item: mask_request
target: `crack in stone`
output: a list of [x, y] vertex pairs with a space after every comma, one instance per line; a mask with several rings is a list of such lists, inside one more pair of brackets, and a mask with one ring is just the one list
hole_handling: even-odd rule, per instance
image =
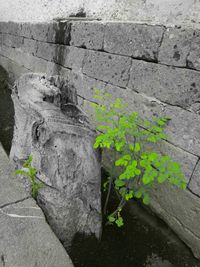
[[188, 185], [187, 186], [189, 187], [193, 176], [199, 162], [200, 162], [200, 158], [198, 158], [198, 159], [193, 170], [188, 182]]
[[0, 209], [2, 209], [8, 206], [20, 203], [28, 199], [32, 199], [31, 198], [29, 195], [28, 197], [26, 197], [22, 199], [7, 203], [0, 206]]
[[163, 28], [163, 32], [161, 38], [160, 43], [158, 47], [158, 57], [159, 55], [160, 49], [162, 45], [163, 41], [167, 28], [168, 27], [163, 26], [164, 30]]

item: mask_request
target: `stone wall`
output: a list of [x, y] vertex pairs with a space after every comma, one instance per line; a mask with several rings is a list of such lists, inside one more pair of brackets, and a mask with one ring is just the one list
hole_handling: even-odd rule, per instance
[[165, 185], [160, 189], [156, 188], [152, 193], [151, 208], [171, 226], [193, 251], [195, 255], [200, 258], [200, 226], [199, 222], [200, 214], [200, 93], [200, 55], [199, 51], [200, 31], [193, 27], [171, 27], [132, 23], [89, 21], [83, 20], [72, 20], [39, 24], [4, 22], [0, 22], [0, 63], [10, 74], [10, 79], [14, 80], [23, 73], [31, 71], [45, 73], [52, 75], [58, 74], [64, 76], [77, 91], [80, 107], [91, 117], [92, 111], [89, 104], [93, 100], [93, 92], [94, 88], [104, 89], [128, 102], [130, 110], [136, 111], [145, 116], [159, 115], [168, 116], [171, 120], [166, 130], [170, 138], [168, 142], [163, 142], [158, 148], [165, 151], [182, 164], [188, 183], [188, 188], [186, 192], [181, 192]]

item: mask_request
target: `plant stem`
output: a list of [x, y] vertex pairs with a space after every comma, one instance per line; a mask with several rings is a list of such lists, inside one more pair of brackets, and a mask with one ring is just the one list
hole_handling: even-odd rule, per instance
[[112, 162], [112, 167], [110, 175], [109, 184], [108, 190], [105, 203], [103, 211], [104, 215], [106, 214], [107, 207], [111, 191], [112, 185], [113, 180], [114, 176], [115, 163], [116, 159], [116, 151], [114, 151], [114, 160]]

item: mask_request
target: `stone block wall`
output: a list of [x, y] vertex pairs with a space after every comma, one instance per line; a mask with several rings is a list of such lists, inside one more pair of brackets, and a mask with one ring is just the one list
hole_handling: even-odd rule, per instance
[[147, 118], [153, 115], [168, 116], [171, 120], [166, 130], [169, 136], [169, 141], [164, 141], [157, 149], [170, 154], [173, 158], [181, 163], [188, 182], [188, 188], [186, 192], [181, 192], [167, 186], [162, 186], [161, 189], [157, 188], [152, 192], [151, 208], [170, 225], [193, 251], [195, 255], [200, 258], [200, 230], [199, 226], [200, 212], [200, 85], [200, 30], [195, 28], [169, 27], [158, 25], [139, 24], [127, 22], [114, 22], [88, 21], [83, 19], [33, 24], [29, 23], [0, 22], [0, 63], [9, 73], [13, 81], [23, 73], [28, 72], [42, 72], [51, 75], [62, 75], [68, 80], [69, 86], [76, 88], [80, 106], [92, 119], [92, 111], [90, 107], [90, 102], [94, 101], [93, 94], [95, 88], [109, 91], [113, 96], [123, 98], [129, 105], [129, 110], [136, 111]]

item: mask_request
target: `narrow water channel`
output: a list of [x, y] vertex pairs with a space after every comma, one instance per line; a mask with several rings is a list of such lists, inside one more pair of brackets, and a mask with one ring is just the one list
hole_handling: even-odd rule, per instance
[[[124, 217], [125, 223], [123, 227], [119, 228], [116, 226], [106, 225], [104, 221], [102, 237], [100, 241], [98, 241], [93, 237], [85, 237], [79, 234], [74, 238], [70, 250], [67, 251], [71, 257], [75, 267], [200, 267], [200, 261], [195, 258], [191, 252], [186, 246], [172, 231], [164, 222], [152, 214], [139, 203], [134, 201], [124, 209]], [[109, 208], [112, 212], [117, 204], [115, 197], [113, 197]]]
[[[194, 258], [191, 252], [166, 225], [166, 224], [155, 216], [151, 214], [138, 203], [133, 201], [130, 205], [125, 208], [124, 215], [125, 224], [121, 229], [114, 226], [103, 224], [103, 231], [101, 240], [97, 241], [94, 237], [85, 237], [79, 234], [73, 240], [71, 247], [68, 251], [73, 261], [75, 267], [200, 267], [200, 261]], [[9, 154], [13, 134], [14, 114], [13, 104], [11, 98], [11, 92], [8, 86], [8, 77], [6, 71], [0, 66], [0, 141], [3, 145], [5, 150]], [[113, 198], [109, 207], [112, 211], [116, 203], [116, 199]]]

